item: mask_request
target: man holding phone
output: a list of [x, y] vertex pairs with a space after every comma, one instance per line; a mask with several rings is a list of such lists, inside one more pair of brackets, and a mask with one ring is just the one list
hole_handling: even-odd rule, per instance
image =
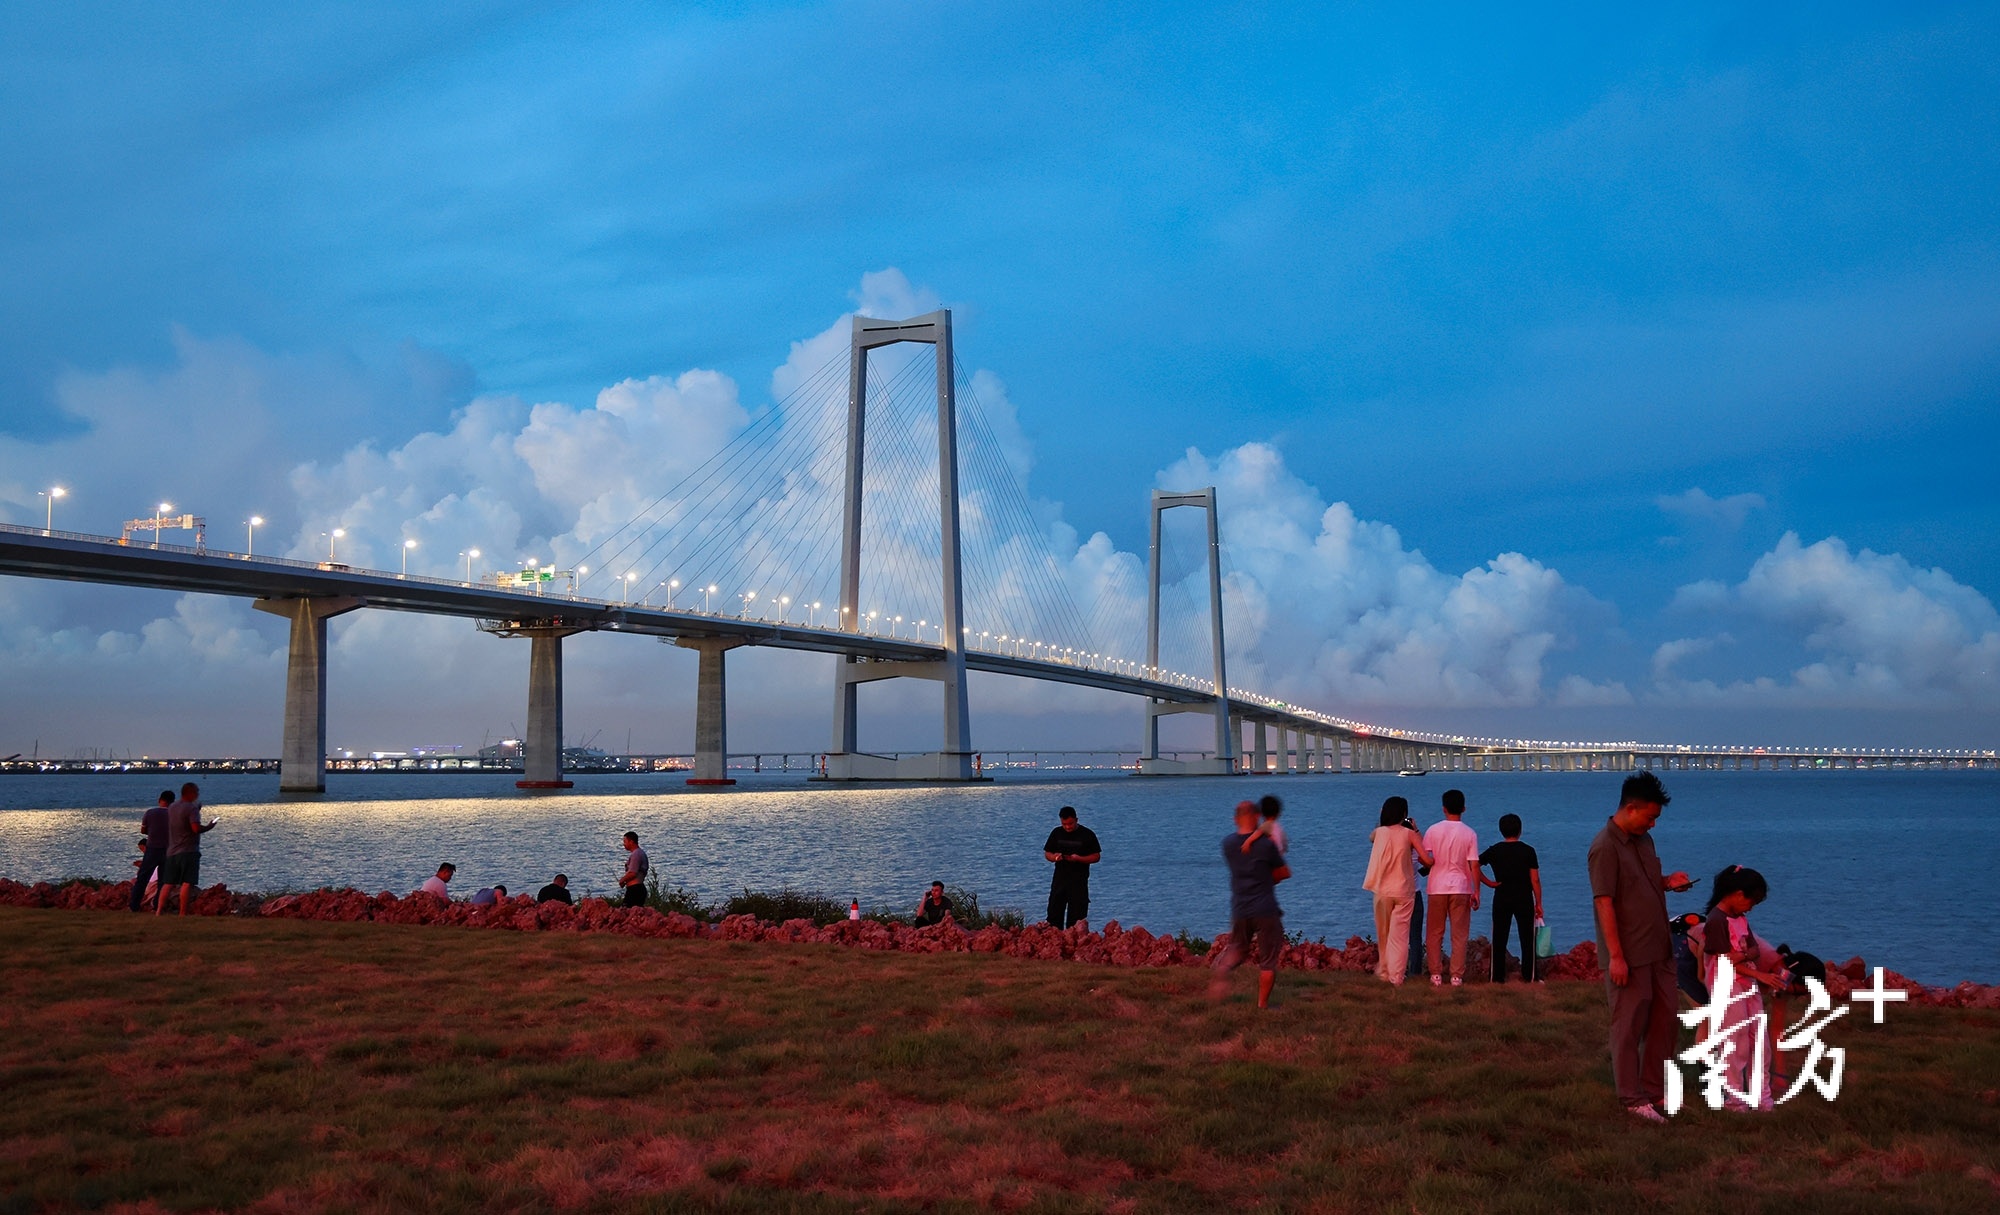
[[200, 836], [217, 825], [214, 819], [204, 824], [200, 818], [199, 787], [190, 781], [181, 787], [179, 798], [167, 808], [166, 823], [168, 835], [166, 854], [160, 869], [160, 887], [155, 909], [155, 915], [163, 914], [173, 887], [179, 887], [179, 914], [186, 917], [193, 893], [198, 890], [201, 857]]
[[1598, 932], [1598, 958], [1605, 973], [1612, 1014], [1610, 1045], [1617, 1097], [1634, 1117], [1663, 1123], [1664, 1073], [1677, 1043], [1677, 982], [1665, 894], [1691, 888], [1689, 875], [1678, 871], [1664, 878], [1650, 832], [1670, 798], [1656, 774], [1641, 771], [1622, 782], [1619, 807], [1589, 846], [1588, 866]]

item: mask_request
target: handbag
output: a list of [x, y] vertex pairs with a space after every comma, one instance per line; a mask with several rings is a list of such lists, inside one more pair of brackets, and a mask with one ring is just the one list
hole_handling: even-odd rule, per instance
[[1535, 921], [1535, 951], [1537, 958], [1545, 959], [1553, 957], [1555, 953], [1552, 933], [1542, 918], [1538, 916]]

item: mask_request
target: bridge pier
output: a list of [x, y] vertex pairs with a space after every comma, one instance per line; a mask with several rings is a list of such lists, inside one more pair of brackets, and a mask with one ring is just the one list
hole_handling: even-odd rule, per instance
[[530, 639], [529, 679], [527, 721], [523, 750], [523, 777], [515, 787], [526, 790], [568, 789], [574, 783], [563, 778], [562, 757], [563, 740], [563, 689], [562, 638], [582, 630], [558, 626], [521, 628], [513, 631]]
[[329, 618], [364, 606], [363, 601], [352, 596], [254, 601], [253, 608], [289, 619], [290, 629], [280, 776], [280, 793], [319, 793], [325, 790], [326, 721], [326, 653]]
[[686, 783], [695, 786], [727, 786], [737, 783], [727, 776], [726, 683], [725, 653], [745, 642], [729, 638], [677, 638], [674, 643], [678, 647], [692, 649], [698, 652], [694, 769]]

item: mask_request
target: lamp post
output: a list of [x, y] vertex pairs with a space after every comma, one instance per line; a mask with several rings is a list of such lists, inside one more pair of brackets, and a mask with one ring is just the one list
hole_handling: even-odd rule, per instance
[[461, 553], [466, 562], [466, 574], [465, 583], [469, 588], [473, 583], [472, 573], [472, 561], [481, 555], [480, 550], [474, 548], [466, 550]]
[[256, 527], [262, 525], [265, 521], [261, 516], [253, 515], [246, 522], [246, 558], [254, 556], [254, 531]]
[[629, 598], [629, 589], [638, 576], [635, 572], [628, 571], [624, 577], [621, 589], [621, 606], [625, 605]]
[[402, 545], [400, 577], [407, 577], [407, 560], [409, 551], [417, 547], [418, 543], [415, 539], [406, 538]]
[[789, 596], [780, 596], [779, 601], [781, 609], [781, 624], [788, 623], [788, 610], [791, 600]]
[[668, 597], [667, 610], [673, 610], [673, 603], [676, 592], [680, 584], [678, 579], [670, 579], [666, 584], [669, 593]]
[[45, 536], [52, 535], [53, 518], [53, 504], [56, 499], [62, 497], [66, 494], [66, 490], [60, 487], [52, 487], [46, 491], [39, 491], [40, 495], [47, 499], [47, 509], [45, 519]]
[[712, 614], [712, 596], [717, 592], [718, 588], [715, 584], [710, 584], [704, 590], [704, 614]]
[[572, 599], [576, 598], [578, 586], [587, 575], [589, 567], [579, 565], [569, 576], [569, 597]]
[[817, 613], [821, 606], [821, 602], [815, 601], [810, 604], [810, 613], [811, 627], [817, 627]]
[[757, 594], [754, 590], [746, 593], [742, 596], [742, 610], [739, 618], [747, 619], [749, 611], [756, 598]]
[[335, 542], [339, 538], [343, 538], [345, 534], [344, 529], [336, 527], [329, 533], [322, 533], [329, 538], [329, 552], [327, 560], [330, 564], [336, 560]]
[[173, 510], [171, 504], [162, 502], [157, 505], [155, 520], [155, 539], [152, 546], [155, 550], [159, 547], [162, 525], [162, 516]]

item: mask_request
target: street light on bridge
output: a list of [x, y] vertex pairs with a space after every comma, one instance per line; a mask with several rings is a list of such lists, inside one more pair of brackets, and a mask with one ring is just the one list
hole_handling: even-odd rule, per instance
[[406, 538], [402, 544], [400, 577], [407, 578], [407, 565], [408, 553], [419, 545], [414, 538]]
[[629, 589], [638, 576], [636, 572], [628, 571], [624, 577], [621, 589], [621, 607], [629, 601]]
[[680, 584], [679, 579], [670, 579], [665, 584], [669, 592], [667, 606], [667, 610], [672, 611], [674, 596]]
[[254, 531], [256, 527], [262, 525], [265, 521], [261, 516], [253, 515], [246, 522], [246, 558], [254, 556]]
[[155, 539], [152, 546], [155, 550], [159, 547], [162, 524], [162, 516], [168, 514], [173, 509], [170, 503], [163, 502], [158, 504], [155, 517]]
[[718, 588], [716, 584], [710, 584], [704, 590], [704, 614], [712, 614], [712, 596], [717, 592]]
[[469, 588], [473, 581], [472, 572], [472, 562], [481, 555], [480, 550], [474, 548], [463, 551], [461, 555], [466, 559], [466, 576], [465, 583]]
[[53, 504], [56, 499], [65, 496], [66, 490], [61, 487], [52, 487], [45, 491], [38, 491], [38, 496], [44, 496], [47, 500], [47, 509], [45, 519], [45, 536], [52, 535]]
[[327, 561], [332, 564], [336, 559], [335, 541], [339, 538], [344, 538], [345, 532], [343, 528], [336, 527], [328, 533], [321, 534], [329, 539], [329, 551]]

